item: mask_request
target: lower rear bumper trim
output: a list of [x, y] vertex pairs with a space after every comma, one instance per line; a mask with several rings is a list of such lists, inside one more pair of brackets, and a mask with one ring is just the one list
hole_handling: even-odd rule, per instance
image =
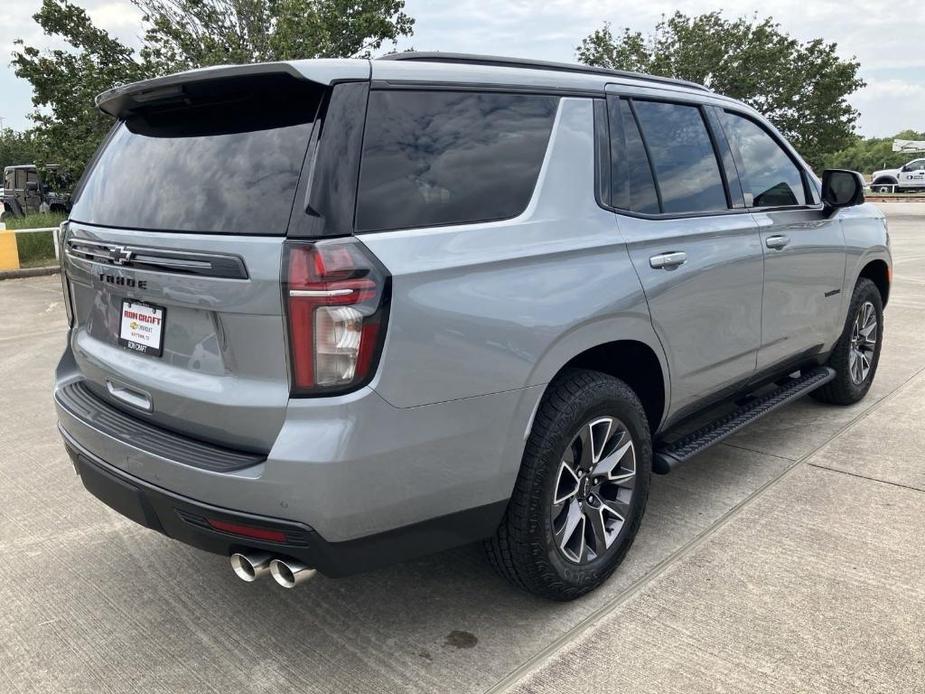
[[[344, 542], [328, 542], [307, 525], [218, 507], [203, 503], [150, 484], [117, 469], [86, 450], [59, 425], [66, 448], [87, 490], [110, 507], [135, 522], [199, 549], [226, 556], [236, 552], [259, 550], [298, 560], [330, 577], [340, 577], [366, 571], [483, 539], [494, 533], [508, 505], [506, 500], [431, 519], [385, 532]], [[206, 518], [283, 531], [287, 542], [279, 543], [240, 537], [219, 531], [209, 525]]]

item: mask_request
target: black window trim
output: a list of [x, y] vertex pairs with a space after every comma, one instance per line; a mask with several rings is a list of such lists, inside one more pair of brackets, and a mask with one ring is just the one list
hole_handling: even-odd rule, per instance
[[[769, 136], [772, 140], [790, 160], [800, 173], [805, 199], [809, 201], [815, 200], [814, 189], [810, 181], [811, 174], [797, 157], [789, 144], [782, 140], [779, 136], [753, 115], [743, 110], [725, 106], [713, 106], [718, 110], [741, 117], [753, 123]], [[745, 210], [751, 212], [763, 212], [813, 210], [821, 210], [825, 207], [821, 202], [815, 203], [808, 202], [796, 205], [784, 205], [761, 207], [746, 205]], [[737, 144], [725, 131], [725, 127], [723, 127], [736, 166], [739, 171], [744, 170], [744, 163]], [[722, 128], [722, 118], [718, 119]], [[742, 187], [744, 194], [744, 185]]]
[[[507, 222], [523, 215], [533, 198], [547, 158], [561, 107], [562, 99], [570, 96], [602, 98], [603, 94], [599, 92], [564, 93], [568, 90], [558, 90], [546, 87], [518, 89], [516, 86], [489, 84], [428, 81], [394, 81], [372, 80], [368, 91], [367, 109], [364, 113], [364, 127], [358, 155], [359, 165], [356, 174], [356, 193], [353, 200], [354, 208], [352, 230], [352, 235], [380, 234], [404, 231], [408, 229], [435, 229]], [[356, 223], [359, 200], [359, 189], [362, 164], [362, 146], [365, 139], [365, 123], [368, 118], [369, 103], [373, 93], [380, 91], [424, 91], [509, 94], [519, 96], [544, 96], [556, 98], [556, 109], [540, 168], [529, 199], [524, 209], [512, 216], [469, 220], [462, 222], [451, 222], [403, 227], [364, 230], [360, 230]], [[596, 189], [598, 184], [595, 175], [595, 185]]]
[[613, 136], [611, 132], [606, 98], [595, 98], [592, 103], [594, 130], [594, 173], [595, 199], [599, 206], [606, 209], [612, 206], [613, 185], [612, 170], [612, 154], [610, 144]]
[[733, 209], [746, 209], [744, 193], [740, 171], [731, 145], [720, 120], [716, 113], [717, 107], [705, 105], [703, 111], [704, 118], [715, 144], [718, 161], [727, 186], [727, 191], [729, 207]]

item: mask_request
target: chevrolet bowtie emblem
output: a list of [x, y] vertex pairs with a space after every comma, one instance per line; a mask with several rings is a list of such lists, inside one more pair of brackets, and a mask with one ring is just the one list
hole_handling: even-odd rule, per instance
[[133, 251], [131, 251], [122, 246], [118, 246], [109, 248], [109, 255], [112, 262], [119, 265], [123, 265], [131, 261], [133, 257]]

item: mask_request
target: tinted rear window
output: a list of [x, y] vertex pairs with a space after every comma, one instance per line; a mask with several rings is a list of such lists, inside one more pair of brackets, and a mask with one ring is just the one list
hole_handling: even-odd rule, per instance
[[635, 107], [655, 171], [662, 200], [662, 211], [666, 213], [700, 212], [727, 209], [725, 190], [711, 141], [699, 108], [685, 105], [655, 102], [635, 101]]
[[77, 221], [108, 226], [170, 231], [251, 234], [285, 234], [320, 95], [317, 88], [292, 78], [264, 79], [230, 84], [224, 90], [211, 90], [184, 104], [162, 107], [132, 116], [117, 126], [80, 191], [70, 217]]
[[652, 172], [636, 122], [627, 100], [610, 97], [608, 103], [610, 109], [612, 158], [613, 205], [620, 209], [652, 214], [660, 213], [659, 203]]
[[356, 224], [359, 231], [368, 231], [467, 223], [511, 218], [521, 213], [528, 205], [542, 164], [558, 104], [558, 97], [488, 93], [454, 92], [373, 91], [370, 96], [361, 167]]

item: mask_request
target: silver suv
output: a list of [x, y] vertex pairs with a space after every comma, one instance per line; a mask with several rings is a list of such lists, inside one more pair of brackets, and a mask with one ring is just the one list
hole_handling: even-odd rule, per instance
[[853, 172], [827, 171], [820, 181], [777, 131], [753, 109], [692, 83], [579, 66], [464, 55], [412, 53], [385, 60], [314, 60], [206, 69], [119, 87], [99, 96], [97, 106], [117, 120], [79, 188], [62, 237], [63, 279], [71, 327], [54, 388], [61, 435], [86, 488], [123, 515], [183, 542], [227, 557], [245, 581], [269, 574], [290, 588], [318, 571], [337, 577], [480, 539], [495, 567], [517, 586], [552, 599], [572, 599], [601, 584], [623, 559], [641, 523], [652, 472], [662, 474], [776, 407], [810, 392], [825, 403], [849, 404], [865, 396], [877, 369], [892, 267], [886, 225], [878, 209], [863, 203], [862, 182]]

